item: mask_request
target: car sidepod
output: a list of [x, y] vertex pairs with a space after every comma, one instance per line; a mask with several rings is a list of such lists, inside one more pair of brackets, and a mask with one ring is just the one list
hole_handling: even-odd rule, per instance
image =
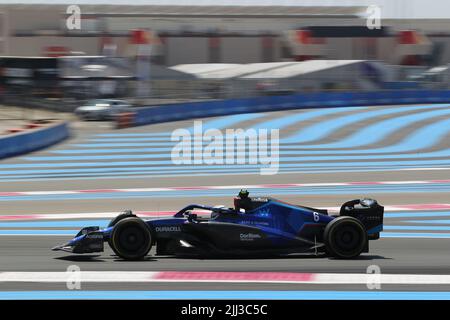
[[155, 236], [156, 248], [156, 255], [166, 255], [175, 254], [176, 250], [180, 247], [180, 241], [183, 237], [182, 236], [182, 225], [188, 222], [185, 218], [171, 218], [169, 219], [161, 219], [147, 220], [146, 223], [148, 227], [152, 230]]

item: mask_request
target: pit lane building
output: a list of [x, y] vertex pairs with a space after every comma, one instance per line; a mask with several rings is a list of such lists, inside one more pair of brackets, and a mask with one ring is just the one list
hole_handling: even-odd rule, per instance
[[[114, 6], [105, 1], [95, 1], [96, 5], [86, 4], [93, 1], [42, 1], [38, 4], [31, 0], [0, 3], [0, 56], [21, 56], [108, 55], [123, 56], [150, 55], [154, 63], [167, 66], [196, 63], [220, 63], [237, 64], [288, 61], [300, 61], [312, 59], [357, 60], [380, 60], [393, 64], [416, 65], [440, 65], [450, 61], [450, 19], [419, 17], [417, 11], [413, 14], [404, 8], [392, 8], [391, 1], [376, 1], [385, 9], [381, 29], [367, 29], [367, 1], [347, 1], [344, 6], [326, 5], [332, 1], [307, 1], [307, 6], [271, 5], [214, 5], [210, 4], [190, 6], [182, 5], [162, 5], [171, 1], [146, 0], [135, 1], [136, 5], [130, 5], [123, 1], [116, 1]], [[69, 5], [78, 3], [81, 10], [81, 28], [72, 30], [67, 29], [67, 10]], [[321, 2], [325, 5], [314, 5]]]

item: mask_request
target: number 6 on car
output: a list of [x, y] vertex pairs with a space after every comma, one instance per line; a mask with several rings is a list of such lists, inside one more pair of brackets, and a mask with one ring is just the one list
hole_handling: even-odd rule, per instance
[[320, 218], [319, 213], [315, 212], [313, 212], [313, 216], [314, 222], [319, 222], [320, 220]]

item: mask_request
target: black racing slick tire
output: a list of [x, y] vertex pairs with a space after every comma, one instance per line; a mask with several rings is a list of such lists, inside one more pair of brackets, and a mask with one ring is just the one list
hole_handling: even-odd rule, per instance
[[324, 239], [325, 247], [329, 255], [341, 259], [349, 259], [357, 257], [363, 252], [367, 245], [368, 237], [365, 228], [360, 221], [355, 218], [348, 216], [342, 216], [337, 218], [336, 218], [327, 224], [324, 233]]
[[110, 242], [109, 242], [112, 249], [116, 254], [116, 255], [125, 260], [141, 260], [146, 256], [152, 247], [153, 239], [153, 235], [151, 230], [142, 219], [134, 217], [128, 217], [118, 222], [114, 227], [111, 233]]
[[136, 217], [136, 215], [131, 212], [133, 211], [129, 210], [125, 210], [125, 211], [118, 215], [110, 221], [107, 227], [109, 228], [114, 226], [120, 221], [126, 218], [131, 217]]
[[[129, 210], [125, 210], [110, 221], [107, 227], [108, 228], [113, 227], [120, 221], [126, 218], [132, 217], [136, 217], [136, 215], [131, 212], [133, 211]], [[111, 236], [107, 240], [110, 247], [112, 248]]]

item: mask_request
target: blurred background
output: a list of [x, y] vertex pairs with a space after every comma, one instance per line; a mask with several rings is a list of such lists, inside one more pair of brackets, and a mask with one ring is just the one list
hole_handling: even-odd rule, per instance
[[[4, 1], [0, 5], [0, 102], [4, 105], [17, 105], [66, 111], [72, 111], [81, 105], [97, 104], [91, 99], [107, 99], [125, 106], [144, 106], [187, 101], [207, 100], [328, 91], [367, 91], [417, 89], [449, 89], [450, 33], [449, 5], [444, 1], [433, 1], [433, 7], [425, 1], [292, 1], [275, 2], [265, 1], [205, 1], [195, 2], [146, 0], [130, 3], [119, 1]], [[371, 5], [379, 6], [381, 15], [381, 26], [369, 29], [367, 23], [373, 12], [367, 9]], [[67, 22], [74, 14], [67, 8], [75, 3], [80, 10], [80, 28], [69, 28]]]

